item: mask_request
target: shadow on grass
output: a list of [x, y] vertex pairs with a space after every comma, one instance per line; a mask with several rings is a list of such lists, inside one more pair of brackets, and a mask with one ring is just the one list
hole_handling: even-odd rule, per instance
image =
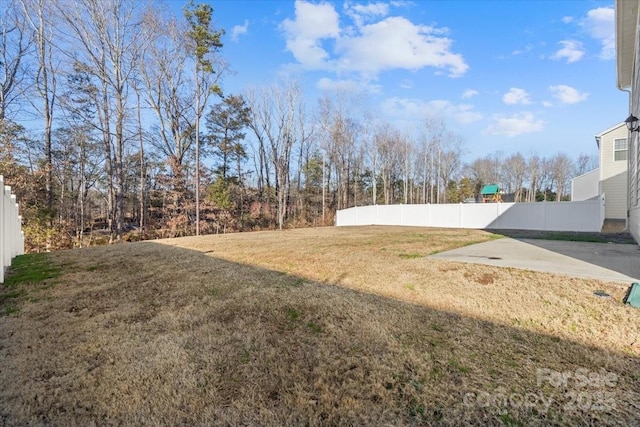
[[138, 243], [48, 254], [52, 265], [65, 265], [55, 288], [42, 290], [48, 297], [35, 303], [24, 297], [19, 315], [0, 317], [0, 351], [2, 356], [0, 414], [4, 424], [89, 424], [357, 425], [476, 424], [538, 425], [559, 424], [636, 425], [638, 421], [640, 362], [634, 357], [543, 334], [390, 299], [280, 272], [218, 259], [201, 252], [150, 242]]

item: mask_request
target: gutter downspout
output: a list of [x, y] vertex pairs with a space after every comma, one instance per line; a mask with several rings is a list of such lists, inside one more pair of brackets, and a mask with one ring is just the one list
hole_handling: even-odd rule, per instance
[[[629, 232], [629, 223], [631, 200], [631, 167], [630, 169], [631, 161], [631, 152], [630, 148], [632, 143], [633, 133], [628, 131], [627, 158], [628, 156], [627, 163], [627, 204], [625, 224], [625, 231]], [[618, 87], [619, 90], [628, 93], [628, 110], [632, 115], [632, 95], [630, 89], [625, 89]]]
[[[600, 149], [601, 137], [599, 136], [595, 136], [595, 138], [598, 150], [598, 195], [599, 197], [602, 193], [602, 180], [603, 166], [601, 148]], [[604, 217], [603, 219], [603, 225], [604, 223]]]

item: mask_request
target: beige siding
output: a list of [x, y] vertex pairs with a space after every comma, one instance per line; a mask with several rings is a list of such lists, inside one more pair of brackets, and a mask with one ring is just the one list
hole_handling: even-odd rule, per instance
[[627, 219], [627, 172], [625, 171], [601, 181], [600, 180], [601, 193], [605, 195], [605, 219]]
[[627, 161], [614, 161], [614, 141], [617, 139], [628, 139], [629, 133], [625, 125], [623, 124], [617, 128], [603, 135], [602, 135], [600, 143], [600, 166], [601, 174], [600, 179], [603, 180], [617, 175], [627, 170]]
[[[631, 135], [629, 155], [630, 159], [629, 166], [630, 179], [629, 198], [629, 229], [638, 243], [640, 243], [640, 157], [639, 132], [632, 132]], [[637, 32], [638, 24], [638, 18], [636, 14], [636, 20], [635, 25], [629, 26], [629, 31], [632, 31], [633, 40], [635, 40], [635, 48], [632, 85], [631, 108], [630, 113], [640, 118], [640, 58], [637, 53], [639, 48], [640, 39]]]
[[599, 168], [577, 177], [571, 180], [571, 201], [582, 201], [590, 199], [599, 195]]
[[628, 139], [629, 133], [624, 123], [619, 126], [606, 133], [601, 135], [600, 144], [600, 193], [605, 194], [606, 198], [605, 218], [610, 219], [627, 219], [628, 194], [627, 187], [628, 187], [627, 178], [628, 160], [623, 160], [615, 161], [614, 146], [616, 139]]
[[[622, 89], [631, 86], [631, 104], [630, 113], [640, 118], [640, 55], [640, 38], [638, 33], [639, 23], [638, 7], [640, 2], [636, 0], [632, 1], [626, 0], [616, 0], [615, 4], [616, 12], [616, 44], [618, 87]], [[627, 202], [629, 206], [628, 227], [636, 240], [640, 245], [640, 149], [639, 132], [631, 132], [629, 141], [628, 184]]]

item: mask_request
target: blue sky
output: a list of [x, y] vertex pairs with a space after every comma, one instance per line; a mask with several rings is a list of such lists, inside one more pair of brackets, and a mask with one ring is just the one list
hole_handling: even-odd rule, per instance
[[[329, 1], [256, 1], [211, 1], [216, 26], [226, 29], [223, 52], [236, 74], [225, 77], [223, 89], [228, 93], [240, 93], [248, 87], [269, 83], [286, 74], [300, 80], [311, 109], [326, 89], [352, 90], [366, 93], [367, 104], [375, 115], [412, 134], [418, 134], [426, 114], [441, 116], [449, 128], [465, 137], [466, 161], [494, 152], [551, 155], [562, 151], [574, 159], [581, 153], [596, 154], [594, 135], [624, 120], [627, 115], [628, 95], [615, 89], [615, 42], [613, 1], [575, 1], [391, 1], [387, 2]], [[169, 2], [179, 14], [185, 2]]]

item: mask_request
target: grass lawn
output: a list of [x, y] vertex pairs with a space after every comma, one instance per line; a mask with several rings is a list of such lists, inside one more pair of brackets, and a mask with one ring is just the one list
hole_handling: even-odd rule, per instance
[[[473, 264], [462, 264], [428, 258], [432, 253], [500, 237], [483, 231], [397, 227], [339, 227], [194, 237], [100, 247], [18, 257], [0, 294], [0, 424], [107, 425], [117, 424], [190, 425], [637, 425], [640, 421], [640, 311], [620, 303], [626, 289], [618, 284]], [[592, 295], [598, 289], [613, 295], [609, 300]]]

